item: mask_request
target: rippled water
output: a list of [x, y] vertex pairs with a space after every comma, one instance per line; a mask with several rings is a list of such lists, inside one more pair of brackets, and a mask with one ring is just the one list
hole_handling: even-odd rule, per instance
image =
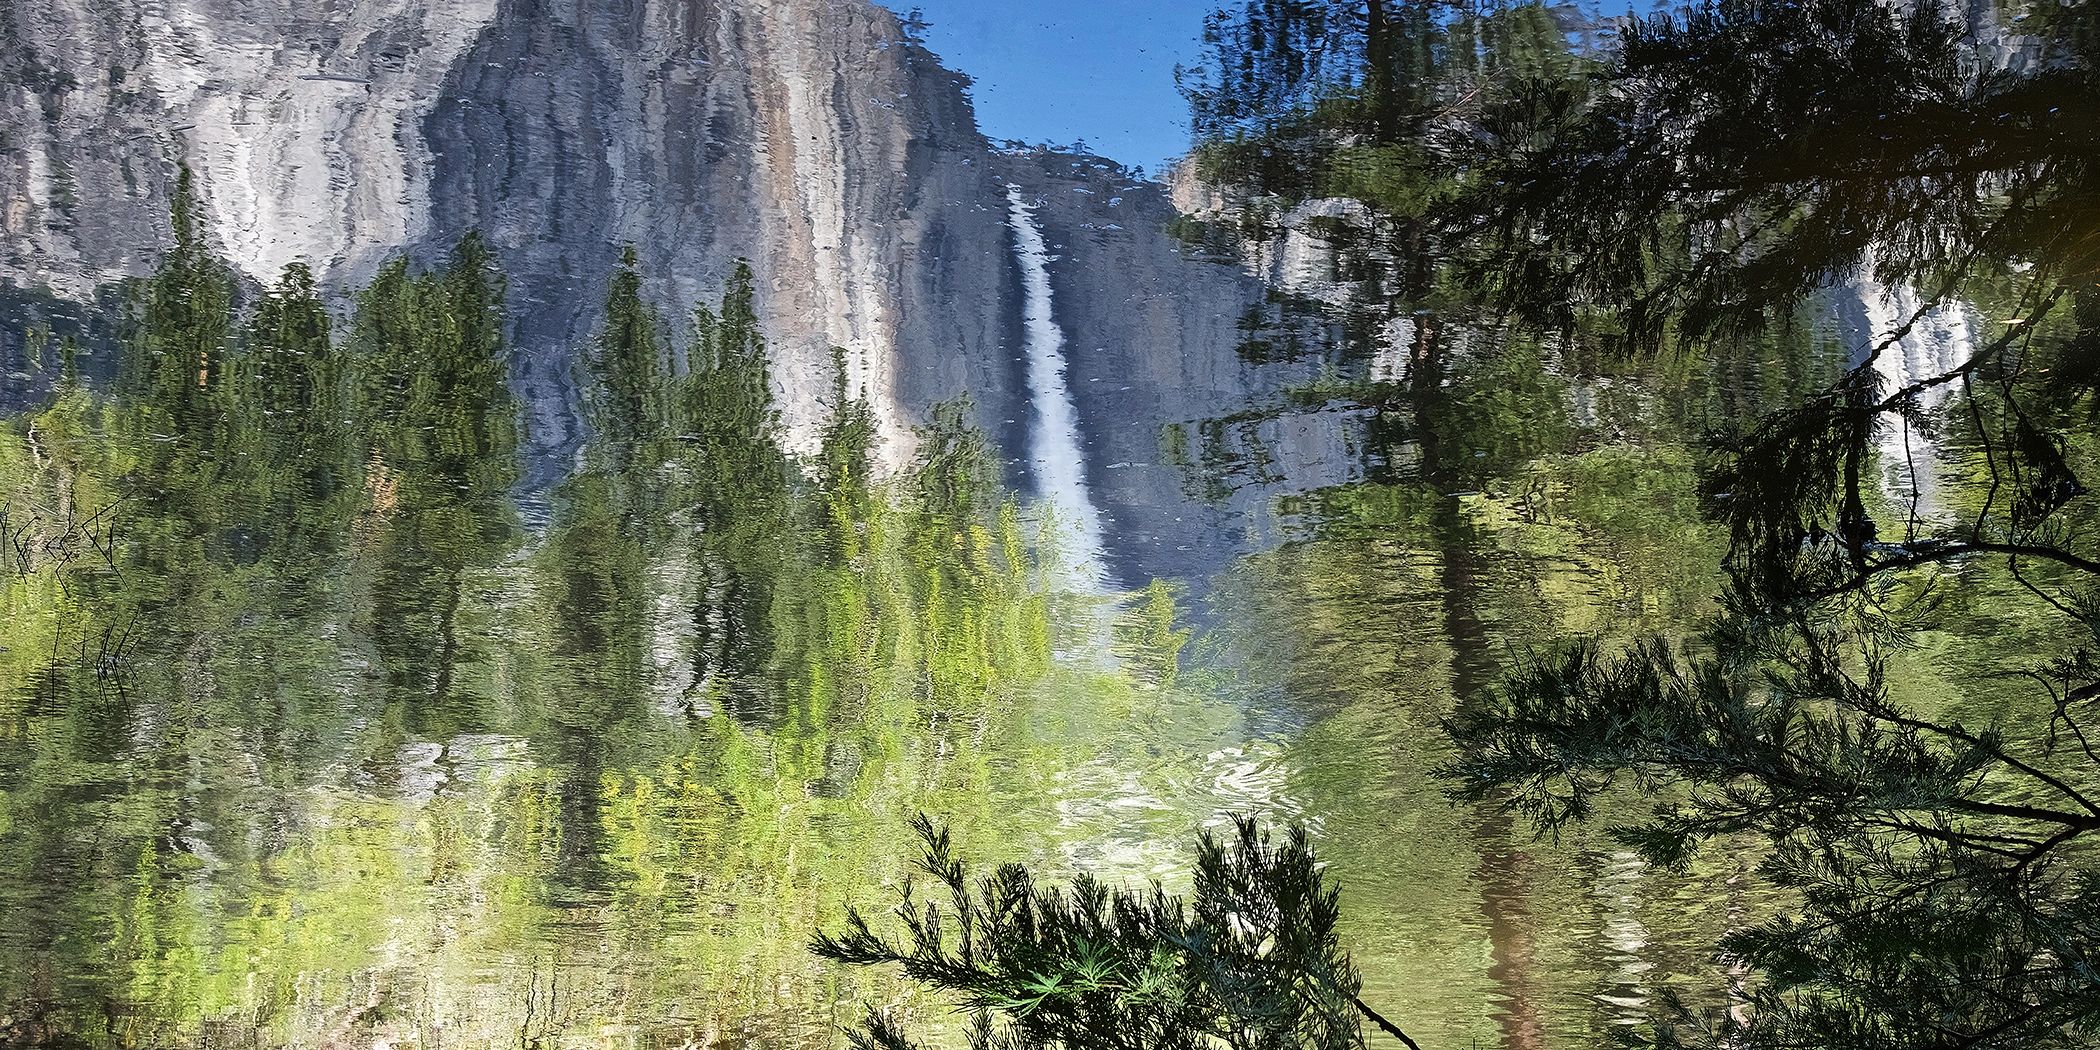
[[[691, 70], [604, 63], [600, 93], [520, 91], [492, 71], [483, 108], [434, 98], [444, 65], [381, 80], [450, 143], [426, 216], [365, 207], [376, 228], [311, 219], [298, 202], [335, 193], [316, 165], [272, 204], [235, 196], [259, 267], [319, 237], [319, 254], [374, 254], [469, 210], [445, 193], [502, 196], [500, 212], [590, 228], [568, 242], [508, 229], [528, 335], [526, 405], [452, 406], [457, 376], [414, 389], [382, 441], [319, 412], [197, 428], [103, 356], [81, 386], [42, 374], [0, 392], [0, 773], [0, 1038], [80, 1046], [829, 1046], [870, 1001], [940, 1021], [948, 1007], [888, 977], [819, 966], [805, 946], [851, 904], [885, 907], [913, 857], [905, 822], [922, 811], [949, 821], [970, 858], [1179, 885], [1197, 833], [1239, 811], [1308, 826], [1344, 893], [1345, 931], [1374, 1005], [1432, 1048], [1590, 1046], [1675, 992], [1708, 1006], [1729, 1000], [1716, 939], [1765, 910], [1737, 853], [1702, 854], [1685, 873], [1656, 872], [1593, 829], [1546, 841], [1486, 808], [1453, 805], [1430, 771], [1449, 754], [1438, 720], [1526, 653], [1568, 639], [1682, 630], [1711, 612], [1720, 542], [1698, 508], [1696, 462], [1705, 433], [1827, 379], [1845, 362], [1827, 339], [1777, 351], [1742, 374], [1673, 362], [1618, 370], [1579, 367], [1490, 327], [1449, 329], [1436, 375], [1412, 352], [1437, 319], [1401, 318], [1347, 353], [1264, 313], [1325, 303], [1334, 259], [1288, 239], [1260, 269], [1299, 303], [1165, 235], [1165, 191], [1086, 157], [972, 152], [956, 192], [996, 191], [919, 229], [839, 187], [849, 171], [924, 174], [874, 114], [922, 104], [901, 44], [850, 120], [813, 103], [807, 77], [780, 102], [785, 140], [828, 152], [768, 151], [729, 116], [706, 180], [590, 140], [691, 208], [632, 212], [615, 188], [592, 187], [595, 212], [572, 215], [516, 171], [479, 186], [483, 127], [592, 128], [583, 97], [641, 97]], [[745, 242], [772, 244], [783, 272], [760, 276], [797, 343], [776, 360], [801, 461], [790, 487], [760, 495], [678, 436], [632, 448], [492, 440], [486, 416], [554, 418], [584, 302], [574, 286], [619, 223], [663, 235], [650, 261], [683, 286], [710, 286]], [[833, 405], [816, 359], [829, 339], [865, 394], [977, 396], [1009, 445], [995, 481], [895, 472], [871, 490], [824, 486], [805, 448]], [[708, 30], [796, 76], [863, 42], [844, 21], [751, 20]], [[1968, 327], [1948, 316], [1883, 358], [1891, 381], [1945, 367]], [[1962, 454], [1890, 433], [1880, 443], [1886, 497], [1935, 513], [1931, 471], [1896, 470], [1899, 453]], [[890, 262], [922, 250], [978, 284], [892, 287]], [[282, 81], [363, 103], [301, 60], [249, 71], [256, 99]], [[1901, 291], [1859, 287], [1853, 325], [1884, 335], [1908, 310]], [[472, 68], [498, 71], [526, 42], [475, 36]], [[215, 128], [206, 152], [248, 158], [250, 132]], [[948, 318], [999, 318], [950, 353]], [[406, 141], [389, 122], [361, 128], [379, 157]], [[703, 122], [682, 109], [644, 139], [664, 142]], [[710, 214], [729, 185], [773, 203]], [[432, 179], [418, 156], [379, 188]], [[885, 184], [875, 202], [945, 198]], [[1325, 201], [1297, 218], [1340, 222], [1349, 210]], [[666, 93], [697, 112], [712, 90]]]
[[[1542, 843], [1497, 815], [1447, 803], [1428, 771], [1445, 754], [1436, 719], [1520, 652], [1580, 633], [1619, 636], [1691, 621], [1713, 587], [1714, 541], [1696, 510], [1688, 450], [1642, 410], [1563, 430], [1556, 448], [1498, 449], [1511, 376], [1474, 376], [1482, 401], [1423, 424], [1404, 401], [1374, 407], [1396, 463], [1432, 429], [1465, 478], [1401, 470], [1282, 502], [1290, 538], [1201, 578], [1109, 593], [1027, 553], [1038, 546], [1026, 504], [993, 525], [957, 525], [881, 488], [845, 527], [822, 516], [775, 518], [761, 535], [644, 492], [660, 472], [590, 466], [539, 501], [548, 520], [528, 525], [509, 498], [477, 501], [374, 465], [358, 487], [271, 519], [225, 463], [169, 462], [159, 484], [126, 492], [120, 469], [159, 453], [126, 439], [121, 410], [79, 391], [6, 431], [15, 522], [118, 503], [122, 513], [81, 528], [62, 571], [49, 563], [8, 580], [1, 763], [0, 975], [15, 1028], [144, 1046], [250, 1040], [305, 1045], [823, 1043], [869, 999], [942, 1012], [907, 989], [817, 966], [803, 944], [849, 902], [883, 905], [909, 856], [903, 822], [920, 810], [951, 820], [971, 856], [1176, 883], [1197, 830], [1240, 810], [1312, 826], [1340, 884], [1368, 995], [1430, 1045], [1563, 1046], [1640, 1016], [1666, 986], [1720, 995], [1710, 944], [1750, 910], [1738, 856], [1716, 856], [1668, 877], [1587, 836]], [[1557, 385], [1524, 411], [1565, 415], [1575, 400]], [[1473, 430], [1465, 413], [1499, 405]]]

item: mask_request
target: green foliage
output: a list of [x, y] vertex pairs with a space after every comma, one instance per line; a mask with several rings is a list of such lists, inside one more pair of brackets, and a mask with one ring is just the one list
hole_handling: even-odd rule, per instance
[[489, 565], [512, 540], [513, 516], [506, 497], [519, 476], [520, 418], [510, 387], [503, 301], [505, 280], [485, 240], [471, 231], [458, 243], [443, 269], [416, 273], [404, 259], [385, 266], [358, 296], [349, 331], [366, 464], [369, 526], [376, 548], [377, 597], [369, 625], [391, 685], [405, 695], [432, 698], [411, 707], [409, 722], [420, 729], [474, 722], [476, 716], [462, 709], [455, 669], [474, 658], [459, 624], [469, 574]]
[[870, 480], [871, 456], [877, 438], [876, 423], [872, 408], [865, 399], [864, 392], [850, 389], [844, 348], [833, 347], [833, 389], [829, 415], [823, 430], [819, 458], [819, 474], [827, 490], [842, 494], [864, 489]]
[[[1726, 436], [1705, 481], [1709, 510], [1729, 530], [1723, 615], [1688, 647], [1653, 638], [1616, 653], [1585, 645], [1538, 657], [1497, 687], [1470, 698], [1448, 725], [1462, 756], [1445, 767], [1459, 797], [1523, 813], [1548, 832], [1582, 821], [1631, 790], [1656, 799], [1652, 814], [1611, 831], [1655, 863], [1680, 866], [1709, 844], [1759, 849], [1766, 878], [1796, 895], [1800, 913], [1737, 929], [1719, 947], [1751, 975], [1746, 1010], [1680, 1013], [1656, 1033], [1659, 1043], [1744, 1047], [2076, 1046], [2090, 1041], [2097, 1001], [2081, 969], [2095, 942], [2091, 893], [2100, 763], [2054, 744], [2058, 731], [2082, 740], [2096, 626], [2085, 604], [2100, 576], [2073, 431], [2035, 421], [2074, 418], [2089, 393], [2030, 374], [2025, 355], [2068, 349], [2039, 320], [2091, 272], [2089, 221], [2061, 213], [2062, 200], [2090, 195], [2088, 153], [2067, 125], [2100, 97], [2079, 65], [1980, 73], [1963, 26], [1943, 10], [1833, 1], [1773, 6], [1720, 3], [1635, 23], [1597, 95], [1546, 89], [1495, 135], [1470, 207], [1502, 224], [1480, 247], [1511, 302], [1563, 323], [1571, 303], [1618, 307], [1627, 338], [1651, 344], [1673, 325], [1700, 339], [1767, 332], [1801, 299], [1869, 262], [1884, 281], [1929, 280], [1931, 303], [1982, 285], [2003, 264], [2032, 262], [2013, 321], [1948, 370], [1884, 390], [1875, 358], [1902, 352], [1884, 332], [1835, 383]], [[2045, 703], [2010, 705], [1980, 727], [1932, 696], [1899, 702], [1888, 668], [1981, 603], [2049, 622], [2046, 654], [1994, 653], [1985, 666], [2041, 685]], [[1887, 505], [1874, 486], [1876, 436], [1890, 429], [1943, 434], [1922, 398], [1939, 387], [1956, 389], [1961, 440], [1984, 451], [1956, 485], [1958, 514]]]
[[[921, 815], [913, 825], [925, 848], [919, 870], [934, 881], [947, 904], [919, 901], [910, 882], [894, 911], [906, 938], [899, 944], [877, 934], [858, 911], [849, 911], [844, 932], [819, 936], [812, 949], [822, 957], [855, 965], [898, 965], [907, 975], [958, 996], [974, 1014], [971, 1045], [988, 1048], [1157, 1048], [1350, 1048], [1363, 1046], [1356, 995], [1361, 983], [1335, 935], [1339, 893], [1326, 884], [1302, 829], [1277, 844], [1244, 817], [1223, 842], [1205, 832], [1198, 845], [1193, 893], [1186, 902], [1155, 885], [1148, 891], [1118, 890], [1082, 874], [1068, 889], [1041, 884], [1024, 866], [1008, 865], [975, 880], [955, 856], [948, 832]], [[902, 1050], [914, 1044], [887, 1017], [873, 1012], [853, 1042], [865, 1050]]]
[[620, 450], [660, 435], [667, 408], [657, 403], [668, 366], [662, 320], [642, 296], [642, 279], [633, 245], [624, 248], [620, 266], [613, 276], [606, 298], [604, 323], [592, 345], [581, 358], [593, 397], [591, 417], [603, 441], [612, 449]]
[[1484, 118], [1468, 145], [1454, 147], [1472, 187], [1450, 220], [1468, 233], [1475, 275], [1492, 295], [1549, 324], [1565, 324], [1578, 304], [1609, 304], [1620, 311], [1634, 343], [1653, 346], [1673, 325], [1698, 338], [1755, 331], [1802, 298], [1867, 266], [1884, 281], [1918, 280], [1940, 298], [1964, 275], [2028, 262], [2068, 280], [2097, 272], [2091, 214], [2070, 204], [2093, 194], [2090, 128], [2100, 95], [2091, 67], [2070, 63], [1998, 70], [1976, 51], [1974, 28], [1952, 11], [1842, 0], [1766, 5], [1722, 0], [1630, 22], [1610, 68], [1595, 85], [1543, 82]]
[[173, 197], [171, 214], [174, 242], [156, 273], [138, 288], [125, 352], [129, 359], [127, 392], [138, 402], [151, 407], [151, 413], [139, 421], [146, 433], [162, 434], [206, 448], [224, 435], [223, 404], [227, 361], [233, 334], [234, 285], [231, 274], [203, 242], [193, 175], [186, 166], [180, 172]]
[[1155, 688], [1172, 685], [1180, 670], [1180, 655], [1195, 634], [1191, 629], [1182, 625], [1174, 587], [1165, 581], [1155, 579], [1138, 595], [1127, 617], [1118, 623], [1118, 656], [1127, 662], [1133, 677]]
[[386, 265], [359, 296], [351, 327], [351, 349], [358, 357], [361, 398], [369, 415], [368, 442], [388, 466], [487, 500], [515, 483], [520, 431], [516, 405], [508, 385], [509, 367], [503, 310], [504, 280], [486, 243], [472, 231], [461, 240], [443, 270], [414, 273], [405, 259]]
[[[1200, 173], [1285, 204], [1335, 192], [1368, 204], [1372, 223], [1334, 241], [1341, 274], [1367, 271], [1385, 317], [1413, 309], [1407, 381], [1384, 393], [1373, 435], [1432, 486], [1482, 486], [1583, 436], [1558, 427], [1558, 368], [1609, 367], [1629, 352], [1708, 352], [1715, 373], [1748, 375], [1765, 389], [1708, 416], [1717, 445], [1701, 462], [1705, 513], [1728, 533], [1719, 615], [1693, 638], [1657, 634], [1616, 649], [1594, 641], [1532, 657], [1498, 685], [1477, 678], [1448, 724], [1457, 756], [1442, 768], [1462, 801], [1524, 815], [1549, 834], [1615, 816], [1614, 835], [1655, 864], [1682, 869], [1702, 849], [1752, 850], [1798, 910], [1735, 930], [1720, 947], [1748, 985], [1734, 1009], [1679, 1008], [1655, 1039], [1726, 1047], [2074, 1046], [2093, 1039], [2091, 845], [2100, 775], [2084, 726], [2094, 699], [2100, 570], [2092, 497], [2090, 294], [2096, 263], [2093, 115], [2100, 102], [2086, 6], [2041, 5], [2025, 13], [2023, 44], [2045, 58], [2002, 63], [1987, 49], [2006, 38], [1960, 9], [1841, 0], [1770, 4], [1718, 0], [1626, 22], [1614, 50], [1573, 60], [1542, 10], [1305, 2], [1236, 4], [1211, 19], [1206, 66], [1184, 78], [1198, 130]], [[1830, 288], [1862, 276], [1923, 291], [1915, 312], [1856, 348], [1834, 380], [1809, 369], [1775, 384], [1773, 359], [1811, 340], [1797, 323]], [[1889, 367], [1926, 314], [1963, 296], [1990, 318], [1967, 358], [1927, 375]], [[1977, 714], [1959, 699], [1980, 681], [2032, 683]], [[1879, 491], [1878, 475], [1904, 469], [1949, 506]], [[1892, 432], [1962, 450], [1890, 464]], [[1445, 504], [1394, 526], [1453, 532], [1464, 521]], [[2014, 632], [2031, 648], [1974, 645], [1976, 633]], [[1498, 315], [1468, 332], [1463, 311], [1485, 301]], [[1448, 557], [1445, 578], [1469, 582], [1481, 568]], [[1908, 662], [1934, 686], [1908, 686], [1891, 668]], [[1644, 820], [1623, 817], [1641, 796], [1654, 804]]]
[[[1199, 173], [1227, 188], [1288, 205], [1315, 198], [1348, 197], [1371, 205], [1380, 224], [1358, 243], [1339, 245], [1354, 260], [1378, 257], [1397, 269], [1408, 295], [1425, 295], [1429, 244], [1424, 224], [1461, 190], [1466, 173], [1445, 158], [1441, 139], [1450, 125], [1477, 119], [1538, 80], [1573, 80], [1587, 63], [1572, 53], [1552, 11], [1542, 4], [1436, 4], [1398, 0], [1249, 0], [1224, 7], [1206, 20], [1203, 58], [1176, 73], [1191, 109]], [[1249, 207], [1240, 225], [1264, 233], [1267, 208]]]
[[995, 453], [983, 433], [970, 422], [971, 405], [966, 398], [933, 406], [928, 424], [919, 430], [919, 462], [908, 482], [919, 505], [937, 518], [964, 525], [980, 518], [987, 509], [979, 505], [985, 494], [996, 490], [999, 482]]
[[[602, 432], [558, 491], [544, 531], [525, 537], [512, 502], [518, 446], [494, 260], [471, 238], [437, 271], [389, 264], [361, 292], [341, 338], [303, 267], [238, 310], [225, 302], [223, 380], [195, 404], [213, 424], [175, 435], [163, 423], [190, 389], [144, 382], [154, 358], [127, 353], [112, 393], [81, 383], [0, 433], [0, 908], [14, 925], [0, 947], [0, 1042], [109, 1048], [409, 1041], [443, 1023], [448, 1042], [621, 1040], [638, 1025], [672, 1043], [702, 1038], [695, 988], [715, 1014], [764, 1026], [785, 981], [801, 1002], [820, 993], [801, 935], [895, 868], [884, 829], [911, 798], [967, 811], [991, 796], [980, 746], [1044, 721], [1031, 690], [1051, 672], [1049, 616], [1017, 510], [962, 453], [985, 441], [949, 416], [948, 456], [871, 478], [872, 416], [863, 403], [844, 493], [806, 479], [781, 447], [748, 270], [738, 273], [680, 375], [667, 368], [628, 390], [661, 412], [653, 435], [614, 454]], [[1109, 709], [1127, 694], [1107, 676], [1067, 688], [1073, 704]], [[185, 331], [208, 326], [188, 310], [141, 315]], [[561, 994], [550, 1009], [541, 970], [559, 957]], [[137, 346], [170, 344], [170, 333], [141, 326]], [[224, 274], [201, 247], [181, 265]], [[639, 275], [613, 305], [640, 305]]]
[[252, 364], [254, 397], [268, 425], [288, 425], [291, 421], [320, 415], [334, 418], [347, 410], [344, 400], [345, 363], [333, 338], [332, 321], [319, 296], [311, 270], [302, 262], [288, 265], [276, 287], [266, 292], [254, 305], [248, 321], [244, 351]]
[[742, 515], [783, 514], [789, 464], [779, 445], [779, 419], [772, 392], [769, 352], [756, 313], [752, 270], [740, 261], [728, 281], [718, 314], [704, 308], [696, 312], [693, 341], [687, 353], [687, 370], [670, 393], [677, 437], [691, 446], [699, 461], [697, 476], [717, 517], [728, 517], [733, 506]]
[[352, 365], [344, 348], [334, 337], [333, 322], [305, 264], [289, 264], [276, 287], [263, 292], [248, 316], [232, 402], [239, 424], [236, 437], [278, 514], [289, 516], [300, 501], [338, 505], [348, 514], [344, 501], [355, 497], [352, 487], [361, 466], [355, 423], [358, 412], [352, 389]]
[[1434, 440], [1444, 459], [1434, 465], [1456, 477], [1476, 482], [1483, 477], [1504, 475], [1517, 465], [1543, 454], [1562, 450], [1571, 438], [1566, 409], [1567, 383], [1547, 368], [1537, 349], [1512, 344], [1493, 356], [1465, 363], [1464, 371], [1452, 377], [1448, 398], [1426, 423], [1437, 431]]
[[1761, 870], [1776, 883], [1798, 893], [1803, 913], [1736, 930], [1720, 948], [1759, 975], [1748, 1013], [1681, 1018], [1660, 1031], [1663, 1046], [1700, 1032], [1699, 1046], [2083, 1046], [2094, 994], [2079, 970], [2097, 927], [2082, 837], [2100, 826], [2088, 770], [2068, 771], [1997, 731], [1917, 718], [1890, 701], [1880, 666], [1857, 678], [1829, 657], [1830, 636], [1810, 631], [1799, 641], [1717, 634], [1712, 656], [1690, 657], [1656, 641], [1610, 655], [1587, 645], [1535, 661], [1462, 709], [1449, 725], [1463, 755], [1446, 767], [1460, 797], [1516, 809], [1550, 831], [1587, 819], [1622, 779], [1660, 798], [1648, 820], [1614, 826], [1612, 834], [1656, 864], [1682, 868], [1704, 844], [1763, 839]]
[[[1756, 335], [1809, 296], [1867, 269], [1885, 282], [1917, 281], [1940, 303], [1966, 278], [2034, 265], [2037, 280], [2087, 284], [2100, 267], [2091, 211], [2094, 112], [2100, 100], [2084, 19], [2043, 6], [2025, 20], [2025, 45], [2048, 57], [2003, 67], [1984, 44], [1999, 31], [1953, 10], [1834, 0], [1773, 5], [1720, 0], [1628, 21], [1611, 50], [1575, 50], [1556, 13], [1540, 5], [1251, 0], [1223, 8], [1207, 22], [1204, 60], [1179, 74], [1195, 123], [1199, 172], [1244, 197], [1241, 224], [1260, 236], [1290, 203], [1340, 195], [1370, 205], [1371, 224], [1334, 241], [1342, 272], [1365, 284], [1369, 304], [1382, 312], [1486, 302], [1552, 331], [1583, 329], [1621, 354]], [[1439, 270], [1462, 282], [1457, 297], [1441, 289]], [[1601, 306], [1610, 324], [1592, 327]]]

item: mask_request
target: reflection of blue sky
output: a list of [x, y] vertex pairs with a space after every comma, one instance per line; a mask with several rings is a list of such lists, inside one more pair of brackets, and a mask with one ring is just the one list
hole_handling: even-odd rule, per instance
[[919, 9], [928, 25], [925, 41], [950, 67], [975, 79], [974, 97], [980, 125], [990, 138], [1068, 144], [1080, 139], [1099, 154], [1154, 170], [1187, 149], [1187, 112], [1173, 82], [1174, 64], [1194, 60], [1205, 14], [1217, 8], [1217, 0], [881, 0], [900, 13]]

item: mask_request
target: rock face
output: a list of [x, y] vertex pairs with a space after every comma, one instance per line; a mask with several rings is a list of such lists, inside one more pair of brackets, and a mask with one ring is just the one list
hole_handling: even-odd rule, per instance
[[1252, 351], [1242, 318], [1268, 301], [1271, 286], [1230, 259], [1217, 257], [1169, 233], [1179, 214], [1164, 185], [1136, 178], [1105, 159], [1050, 151], [997, 157], [998, 175], [1041, 203], [1035, 212], [1052, 250], [1051, 277], [1057, 318], [1065, 331], [1072, 387], [1083, 430], [1089, 479], [1108, 516], [1109, 557], [1125, 581], [1155, 576], [1201, 576], [1233, 553], [1262, 545], [1274, 537], [1269, 508], [1276, 495], [1352, 480], [1361, 413], [1325, 407], [1300, 411], [1278, 406], [1279, 395], [1319, 380], [1323, 364], [1318, 355], [1293, 355], [1283, 361]]
[[910, 408], [969, 390], [997, 399], [1009, 391], [998, 315], [936, 308], [944, 302], [998, 303], [1007, 295], [1003, 228], [962, 80], [907, 40], [895, 16], [860, 0], [327, 0], [317, 6], [280, 0], [24, 0], [0, 15], [0, 61], [5, 67], [5, 241], [0, 278], [78, 296], [100, 282], [146, 269], [157, 251], [175, 162], [194, 166], [223, 252], [258, 281], [303, 258], [339, 288], [363, 279], [386, 257], [407, 248], [431, 254], [472, 226], [492, 237], [513, 276], [524, 382], [541, 447], [564, 448], [575, 440], [566, 392], [569, 349], [587, 335], [602, 281], [624, 240], [636, 243], [666, 302], [683, 309], [714, 295], [736, 258], [749, 258], [770, 282], [765, 307], [777, 342], [790, 432], [807, 441], [830, 382], [830, 347], [845, 349], [850, 381], [876, 404], [891, 455], [907, 446]]
[[[738, 258], [755, 267], [791, 440], [811, 444], [832, 386], [832, 346], [844, 349], [849, 383], [874, 403], [890, 465], [909, 454], [912, 424], [934, 402], [969, 394], [990, 431], [1017, 456], [1029, 421], [1022, 355], [1022, 292], [1009, 213], [1010, 186], [1031, 197], [1050, 251], [1055, 314], [1069, 336], [1068, 370], [1091, 481], [1133, 570], [1197, 569], [1221, 552], [1194, 541], [1218, 514], [1244, 514], [1263, 490], [1193, 496], [1170, 459], [1172, 425], [1224, 416], [1305, 376], [1242, 359], [1237, 317], [1264, 289], [1241, 271], [1192, 258], [1166, 231], [1176, 214], [1164, 190], [1092, 157], [994, 152], [976, 128], [964, 77], [941, 67], [890, 12], [861, 0], [12, 0], [0, 5], [0, 285], [82, 299], [103, 283], [147, 271], [165, 241], [167, 197], [179, 161], [197, 171], [216, 240], [238, 269], [260, 282], [300, 259], [342, 291], [400, 251], [434, 257], [470, 227], [490, 237], [509, 268], [519, 357], [514, 371], [531, 411], [538, 480], [559, 475], [578, 440], [572, 362], [596, 321], [604, 281], [623, 243], [634, 243], [662, 304], [680, 312], [715, 296]], [[1275, 458], [1327, 461], [1346, 427], [1269, 419]]]
[[197, 168], [223, 250], [240, 269], [260, 277], [302, 258], [324, 272], [367, 270], [377, 255], [417, 240], [427, 231], [434, 162], [419, 129], [449, 71], [495, 15], [497, 1], [325, 0], [319, 4], [227, 0], [14, 0], [0, 9], [0, 113], [5, 129], [0, 181], [5, 197], [0, 276], [70, 294], [148, 267], [160, 244], [175, 159]]
[[689, 306], [716, 294], [735, 259], [750, 258], [760, 276], [791, 435], [812, 441], [832, 379], [830, 347], [844, 348], [850, 386], [868, 395], [884, 425], [884, 448], [893, 459], [909, 446], [909, 422], [924, 405], [968, 391], [995, 404], [1013, 396], [1002, 306], [1012, 298], [1001, 195], [982, 165], [987, 152], [958, 78], [905, 38], [895, 17], [867, 3], [812, 0], [504, 0], [494, 22], [455, 63], [422, 130], [439, 163], [430, 198], [437, 243], [478, 225], [504, 250], [514, 275], [530, 385], [561, 387], [568, 348], [587, 336], [593, 304], [621, 242], [634, 242], [668, 302]]

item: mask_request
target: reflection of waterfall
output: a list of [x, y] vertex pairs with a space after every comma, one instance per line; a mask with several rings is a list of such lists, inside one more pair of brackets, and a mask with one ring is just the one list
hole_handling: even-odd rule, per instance
[[[1933, 309], [1917, 320], [1908, 333], [1875, 356], [1874, 365], [1883, 397], [1913, 383], [1951, 370], [1963, 364], [1975, 351], [1975, 321], [1970, 309], [1958, 303]], [[1944, 510], [1934, 463], [1936, 450], [1929, 435], [1917, 433], [1907, 420], [1891, 415], [1884, 417], [1876, 431], [1883, 489], [1891, 498], [1909, 506], [1918, 518], [1930, 520]], [[1863, 312], [1865, 328], [1851, 363], [1855, 366], [1916, 315], [1923, 303], [1915, 288], [1904, 286], [1889, 287], [1863, 275], [1854, 285]], [[1941, 385], [1919, 395], [1919, 407], [1929, 413], [1945, 400], [1951, 387]]]
[[1157, 765], [1132, 764], [1129, 753], [1117, 749], [1053, 775], [1046, 793], [1057, 813], [1065, 862], [1072, 871], [1090, 870], [1112, 878], [1173, 879], [1188, 873], [1187, 833], [1163, 834], [1191, 815], [1210, 832], [1229, 838], [1231, 815], [1252, 814], [1267, 828], [1278, 830], [1295, 823], [1317, 834], [1321, 826], [1288, 791], [1295, 764], [1285, 745], [1270, 739], [1257, 738], [1223, 745], [1205, 754], [1185, 740], [1158, 741], [1154, 755], [1186, 750], [1186, 759]]
[[1009, 185], [1010, 218], [1023, 285], [1027, 381], [1033, 406], [1028, 453], [1039, 491], [1051, 518], [1067, 539], [1068, 583], [1076, 590], [1098, 594], [1112, 585], [1102, 561], [1104, 521], [1091, 496], [1085, 477], [1077, 416], [1066, 373], [1063, 333], [1054, 317], [1048, 267], [1050, 257], [1032, 205], [1024, 202], [1019, 186]]
[[1609, 988], [1598, 997], [1609, 1008], [1614, 1025], [1636, 1026], [1650, 1019], [1649, 996], [1646, 986], [1654, 964], [1645, 958], [1652, 935], [1637, 913], [1643, 898], [1641, 881], [1647, 869], [1641, 857], [1629, 851], [1615, 852], [1600, 872], [1604, 883], [1597, 888], [1606, 912], [1603, 931], [1604, 951], [1613, 968]]

